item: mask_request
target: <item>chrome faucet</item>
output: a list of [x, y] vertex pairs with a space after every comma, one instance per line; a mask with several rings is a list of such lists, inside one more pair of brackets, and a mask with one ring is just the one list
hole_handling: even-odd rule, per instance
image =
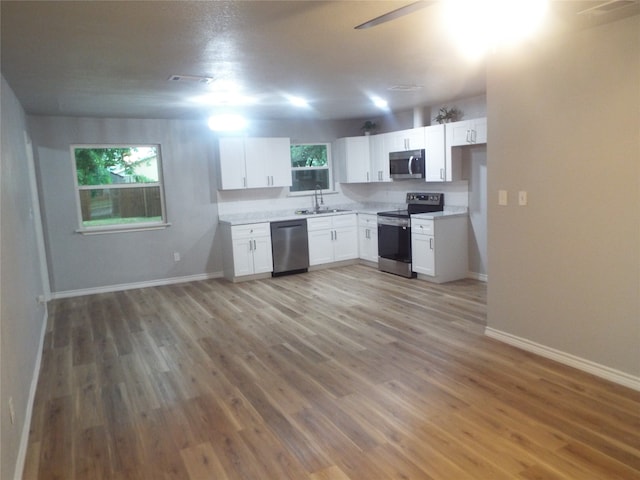
[[[322, 193], [322, 187], [318, 184], [316, 184], [314, 192], [314, 201], [315, 199], [314, 209], [316, 213], [320, 210], [320, 205], [324, 205], [324, 203]], [[320, 203], [318, 203], [318, 192], [320, 192]]]

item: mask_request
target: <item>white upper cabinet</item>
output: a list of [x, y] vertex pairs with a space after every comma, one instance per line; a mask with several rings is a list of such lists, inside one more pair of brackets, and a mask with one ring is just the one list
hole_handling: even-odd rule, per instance
[[385, 134], [385, 143], [387, 146], [387, 153], [391, 152], [421, 149], [425, 148], [425, 127], [419, 127], [400, 131], [392, 132]]
[[290, 138], [259, 138], [225, 137], [219, 139], [220, 183], [221, 190], [273, 187], [287, 187], [292, 185], [290, 158]]
[[339, 181], [345, 183], [367, 183], [372, 181], [371, 166], [370, 136], [360, 136], [358, 137], [352, 137], [340, 138], [334, 142], [333, 151], [333, 157], [338, 167], [338, 173]]
[[446, 124], [446, 133], [447, 143], [449, 147], [458, 146], [462, 146], [472, 144], [482, 144], [487, 142], [487, 124], [486, 117], [473, 119]]
[[369, 137], [370, 145], [371, 162], [370, 167], [370, 182], [391, 182], [389, 167], [389, 150], [387, 150], [386, 139], [387, 134], [381, 134], [379, 135], [374, 135]]
[[441, 182], [446, 180], [445, 149], [445, 124], [431, 126], [425, 127], [425, 181], [430, 182]]

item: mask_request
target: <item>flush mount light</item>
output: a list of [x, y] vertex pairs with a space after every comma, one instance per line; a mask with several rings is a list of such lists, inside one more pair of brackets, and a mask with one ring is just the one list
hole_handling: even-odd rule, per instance
[[293, 96], [288, 96], [287, 98], [292, 105], [298, 107], [308, 107], [309, 105], [308, 101], [305, 99], [301, 97]]
[[208, 124], [209, 128], [214, 131], [239, 131], [245, 129], [248, 123], [246, 119], [240, 115], [236, 114], [220, 114], [209, 117]]
[[388, 107], [388, 102], [380, 97], [374, 96], [371, 99], [375, 106], [381, 109], [387, 109]]

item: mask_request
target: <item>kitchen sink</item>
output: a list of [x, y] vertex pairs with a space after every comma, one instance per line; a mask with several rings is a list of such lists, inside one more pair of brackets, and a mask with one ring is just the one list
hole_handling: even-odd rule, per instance
[[323, 214], [343, 212], [348, 212], [353, 211], [349, 209], [329, 208], [321, 208], [323, 209], [316, 210], [312, 209], [308, 209], [296, 210], [295, 214], [304, 215], [310, 215]]

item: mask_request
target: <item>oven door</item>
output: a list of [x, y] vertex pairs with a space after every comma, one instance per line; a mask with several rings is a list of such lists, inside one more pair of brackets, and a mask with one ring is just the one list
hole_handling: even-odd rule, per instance
[[411, 235], [410, 220], [407, 218], [386, 217], [378, 215], [378, 251], [379, 257], [411, 264]]

